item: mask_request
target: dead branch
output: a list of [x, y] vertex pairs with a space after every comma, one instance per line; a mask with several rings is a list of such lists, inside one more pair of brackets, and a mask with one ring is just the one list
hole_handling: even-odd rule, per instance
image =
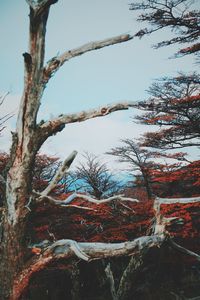
[[167, 218], [163, 217], [160, 212], [160, 208], [162, 204], [166, 205], [167, 204], [173, 204], [178, 203], [183, 204], [200, 202], [200, 197], [182, 198], [161, 198], [157, 197], [154, 202], [155, 218], [154, 230], [154, 234], [163, 234], [166, 232], [165, 229], [166, 225], [170, 223], [172, 221], [176, 219], [177, 219], [177, 217]]
[[[76, 205], [69, 205], [71, 204], [67, 205], [67, 207], [70, 207], [79, 209], [88, 210], [96, 212], [98, 210], [93, 209], [95, 208], [90, 208]], [[66, 207], [66, 205], [61, 205], [62, 207]]]
[[123, 197], [123, 195], [117, 195], [104, 199], [98, 200], [90, 196], [79, 193], [73, 193], [64, 200], [55, 200], [55, 203], [63, 205], [67, 205], [73, 201], [74, 199], [79, 198], [80, 198], [87, 201], [98, 205], [109, 202], [114, 200], [125, 201], [136, 202], [140, 202], [136, 199], [131, 198]]
[[43, 79], [45, 83], [47, 83], [51, 77], [64, 63], [72, 58], [76, 57], [88, 52], [106, 47], [112, 45], [124, 42], [131, 40], [134, 37], [128, 34], [123, 34], [125, 35], [119, 35], [114, 37], [99, 41], [91, 42], [77, 48], [70, 50], [69, 50], [58, 56], [53, 58], [49, 61], [44, 69], [43, 75]]
[[200, 255], [199, 255], [196, 253], [192, 251], [187, 249], [188, 248], [183, 247], [175, 242], [171, 239], [169, 239], [168, 242], [172, 247], [180, 252], [184, 253], [185, 254], [193, 257], [197, 260], [200, 261]]
[[63, 163], [57, 171], [55, 175], [50, 183], [46, 188], [45, 190], [41, 192], [40, 197], [43, 198], [49, 194], [56, 186], [57, 184], [62, 178], [65, 172], [69, 169], [77, 154], [77, 151], [73, 151], [65, 160]]
[[6, 92], [4, 95], [0, 96], [0, 104], [1, 106], [4, 102], [6, 98], [9, 94], [9, 92]]
[[98, 117], [102, 117], [117, 111], [126, 110], [137, 106], [137, 102], [119, 102], [121, 103], [116, 103], [105, 106], [95, 109], [87, 111], [83, 111], [79, 113], [69, 114], [62, 115], [39, 125], [38, 130], [38, 135], [40, 136], [41, 144], [50, 136], [57, 133], [57, 132], [62, 131], [66, 124], [81, 122]]
[[[74, 205], [69, 204], [74, 200], [78, 198], [80, 198], [89, 202], [93, 203], [97, 205], [101, 205], [101, 204], [116, 200], [121, 201], [140, 202], [136, 199], [128, 198], [127, 197], [123, 197], [123, 195], [118, 195], [110, 197], [106, 199], [98, 200], [93, 198], [89, 196], [78, 193], [74, 193], [69, 196], [64, 200], [58, 200], [51, 196], [49, 196], [38, 192], [34, 190], [32, 191], [33, 195], [37, 198], [37, 201], [38, 203], [42, 201], [46, 200], [50, 203], [54, 205], [58, 205], [64, 207], [72, 207], [81, 209], [86, 210], [90, 210], [97, 211], [93, 208], [89, 208], [84, 206]], [[125, 207], [135, 213], [132, 209], [125, 205]]]
[[25, 289], [28, 285], [30, 279], [32, 275], [44, 268], [51, 262], [62, 258], [77, 257], [87, 261], [90, 260], [112, 257], [135, 255], [145, 249], [148, 249], [152, 247], [160, 247], [165, 239], [165, 235], [155, 235], [153, 236], [145, 236], [138, 238], [133, 241], [120, 243], [92, 243], [76, 242], [72, 240], [60, 240], [54, 243], [43, 251], [40, 256], [34, 257], [28, 267], [25, 267], [23, 271], [19, 274], [16, 277], [13, 289], [13, 299], [18, 300]]
[[77, 205], [67, 204], [67, 205], [62, 203], [65, 201], [59, 200], [58, 200], [54, 198], [51, 196], [45, 195], [47, 196], [43, 196], [38, 192], [34, 190], [32, 191], [33, 195], [37, 197], [37, 202], [41, 202], [41, 201], [46, 199], [50, 203], [54, 205], [58, 205], [62, 207], [68, 208], [69, 207], [80, 209], [87, 210], [98, 211], [93, 208], [85, 207]]
[[143, 265], [143, 261], [142, 252], [131, 257], [131, 258], [121, 277], [118, 288], [117, 295], [118, 299], [121, 300], [125, 298], [126, 298], [126, 294], [131, 288], [133, 284], [134, 280], [134, 275], [138, 274], [138, 269]]
[[113, 273], [111, 269], [110, 263], [108, 263], [105, 269], [105, 273], [110, 285], [110, 290], [112, 297], [113, 300], [118, 300], [117, 294], [116, 291], [114, 278]]
[[154, 210], [155, 208], [156, 207], [160, 207], [160, 205], [165, 204], [173, 204], [178, 203], [182, 204], [193, 203], [200, 202], [200, 197], [183, 198], [161, 198], [157, 197], [155, 200], [154, 205]]

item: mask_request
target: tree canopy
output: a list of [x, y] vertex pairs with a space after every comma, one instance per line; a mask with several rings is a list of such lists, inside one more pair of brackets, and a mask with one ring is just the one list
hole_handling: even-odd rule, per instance
[[144, 136], [143, 145], [161, 149], [171, 149], [192, 146], [200, 146], [200, 80], [199, 75], [195, 74], [190, 75], [180, 74], [174, 78], [163, 78], [152, 85], [149, 89], [150, 98], [145, 101], [139, 103], [138, 108], [147, 112], [137, 117], [137, 120], [143, 124], [156, 125], [160, 126], [160, 130], [153, 132], [147, 132]]
[[160, 42], [155, 45], [155, 48], [157, 48], [174, 44], [190, 44], [190, 45], [179, 50], [178, 54], [181, 55], [196, 53], [200, 50], [199, 36], [200, 28], [200, 13], [198, 9], [198, 1], [180, 0], [146, 0], [138, 2], [133, 2], [130, 6], [130, 10], [136, 10], [140, 12], [140, 14], [137, 18], [138, 22], [147, 23], [149, 27], [144, 27], [134, 35], [142, 38], [143, 36], [168, 27], [175, 37], [169, 37], [169, 39]]

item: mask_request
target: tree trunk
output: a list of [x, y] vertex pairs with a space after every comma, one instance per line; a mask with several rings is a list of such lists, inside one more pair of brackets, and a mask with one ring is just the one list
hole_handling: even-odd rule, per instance
[[147, 174], [143, 172], [144, 185], [147, 193], [148, 200], [152, 199], [152, 192], [148, 176], [149, 175], [145, 175]]
[[0, 257], [0, 300], [8, 299], [12, 293], [12, 289], [14, 278], [19, 271], [21, 270], [24, 263], [25, 251], [25, 247], [26, 241], [24, 236], [25, 232], [26, 225], [28, 212], [27, 204], [29, 200], [30, 180], [30, 171], [28, 176], [23, 168], [20, 173], [18, 168], [12, 167], [9, 172], [8, 176], [7, 183], [6, 199], [7, 201], [4, 213], [2, 217], [2, 228], [3, 228], [1, 240]]
[[24, 255], [24, 246], [23, 248], [24, 242], [23, 240], [24, 238], [23, 234], [24, 230], [24, 223], [18, 223], [14, 226], [10, 225], [6, 219], [4, 222], [4, 229], [2, 243], [1, 247], [0, 272], [0, 299], [5, 300], [9, 299], [12, 292], [12, 288], [15, 275], [20, 271], [23, 265]]
[[11, 167], [7, 176], [6, 192], [5, 211], [2, 220], [2, 224], [3, 230], [1, 242], [0, 273], [0, 300], [12, 299], [12, 289], [15, 276], [21, 270], [24, 263], [25, 246], [26, 242], [24, 237], [27, 220], [27, 217], [30, 212], [28, 206], [31, 200], [30, 195], [31, 195], [32, 173], [36, 154], [40, 146], [39, 139], [37, 135], [37, 130], [36, 119], [41, 97], [45, 86], [41, 82], [42, 72], [44, 57], [44, 49], [46, 25], [49, 9], [43, 10], [42, 6], [40, 10], [30, 8], [30, 30], [29, 53], [24, 53], [25, 74], [24, 83], [24, 90], [19, 110], [16, 132], [13, 136], [13, 141], [11, 153]]
[[[22, 280], [19, 274], [24, 269], [31, 273], [26, 257], [26, 241], [25, 236], [27, 220], [30, 213], [30, 205], [32, 198], [32, 174], [35, 158], [37, 152], [48, 137], [62, 130], [66, 124], [82, 121], [109, 114], [115, 111], [127, 109], [135, 105], [131, 103], [119, 103], [114, 105], [110, 105], [96, 110], [81, 112], [77, 114], [63, 115], [55, 119], [43, 123], [37, 124], [37, 116], [43, 92], [49, 80], [52, 76], [65, 62], [74, 57], [84, 54], [84, 53], [127, 41], [134, 38], [127, 34], [108, 39], [87, 44], [71, 51], [66, 51], [62, 55], [52, 58], [44, 67], [46, 25], [48, 17], [50, 6], [59, 0], [26, 0], [30, 7], [29, 47], [28, 52], [23, 54], [25, 71], [24, 74], [24, 88], [19, 110], [16, 129], [16, 133], [13, 134], [13, 141], [11, 155], [11, 166], [8, 173], [6, 185], [5, 205], [1, 222], [2, 232], [0, 239], [0, 300], [14, 300], [19, 299], [23, 288]], [[42, 262], [37, 264], [42, 268], [45, 264]], [[16, 285], [14, 281], [18, 281]]]
[[[30, 196], [31, 191], [32, 173], [31, 166], [33, 165], [36, 153], [36, 148], [31, 146], [33, 141], [35, 141], [35, 145], [37, 145], [33, 135], [30, 136], [23, 139], [23, 146], [26, 146], [24, 151], [20, 147], [20, 143], [18, 143], [14, 153], [11, 154], [12, 165], [7, 175], [6, 198], [5, 209], [2, 218], [2, 231], [0, 251], [0, 299], [3, 300], [12, 299], [12, 288], [16, 274], [21, 271], [25, 261], [25, 249], [27, 249], [25, 235], [27, 219], [31, 209], [28, 206], [31, 199]], [[33, 151], [28, 151], [29, 148]], [[22, 160], [25, 162], [22, 164]]]

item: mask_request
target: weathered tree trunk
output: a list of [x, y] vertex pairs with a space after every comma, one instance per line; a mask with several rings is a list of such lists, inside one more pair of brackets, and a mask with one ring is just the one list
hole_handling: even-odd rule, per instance
[[[27, 166], [31, 166], [34, 160], [35, 152], [30, 153], [26, 150], [27, 164], [22, 165], [20, 162], [21, 158], [18, 151], [12, 166], [8, 173], [7, 179], [6, 196], [6, 204], [4, 213], [2, 219], [2, 226], [3, 230], [1, 240], [1, 245], [0, 252], [1, 250], [0, 263], [0, 300], [8, 299], [12, 289], [14, 278], [18, 272], [20, 272], [23, 266], [26, 246], [26, 240], [24, 235], [27, 221], [27, 217], [29, 213], [29, 209], [27, 205], [30, 200], [31, 185], [32, 173]], [[25, 156], [23, 151], [19, 153]]]
[[[31, 276], [36, 272], [44, 268], [51, 262], [61, 258], [67, 258], [71, 256], [76, 256], [85, 260], [124, 255], [129, 255], [144, 248], [160, 245], [163, 241], [164, 237], [157, 236], [151, 237], [144, 237], [131, 242], [117, 244], [79, 243], [69, 240], [63, 240], [57, 241], [41, 253], [38, 258], [36, 255], [27, 262], [27, 243], [25, 235], [27, 222], [29, 216], [31, 212], [29, 207], [36, 196], [38, 201], [48, 196], [54, 184], [58, 182], [59, 176], [38, 196], [37, 192], [32, 190], [32, 172], [37, 152], [48, 137], [62, 130], [66, 124], [83, 121], [97, 117], [104, 116], [115, 111], [127, 109], [130, 107], [135, 107], [137, 103], [120, 103], [106, 106], [90, 111], [85, 111], [75, 114], [65, 114], [51, 120], [37, 124], [37, 116], [44, 89], [52, 75], [67, 61], [72, 58], [94, 50], [127, 41], [133, 38], [131, 35], [127, 34], [100, 41], [89, 43], [78, 48], [68, 51], [52, 59], [44, 67], [45, 41], [46, 25], [50, 6], [59, 0], [26, 0], [30, 7], [30, 29], [29, 52], [23, 54], [24, 58], [25, 71], [24, 82], [24, 89], [19, 109], [16, 132], [13, 135], [13, 142], [11, 154], [11, 166], [8, 172], [6, 187], [5, 206], [1, 223], [3, 229], [1, 238], [0, 253], [0, 300], [19, 300], [24, 291], [27, 287]], [[76, 154], [75, 151], [66, 162], [61, 173], [71, 164]], [[114, 196], [103, 201], [105, 202], [113, 200]], [[91, 201], [99, 203], [96, 199]], [[73, 298], [77, 298], [75, 293]]]
[[12, 289], [14, 278], [21, 269], [23, 265], [23, 261], [24, 257], [23, 255], [24, 251], [24, 237], [23, 235], [25, 224], [24, 222], [18, 223], [14, 226], [10, 225], [6, 219], [3, 224], [4, 228], [3, 236], [1, 248], [0, 271], [0, 299], [4, 300], [5, 299], [9, 299]]
[[1, 245], [0, 272], [0, 299], [3, 300], [11, 297], [14, 278], [18, 272], [20, 272], [24, 263], [25, 245], [26, 243], [24, 234], [29, 210], [27, 206], [31, 199], [31, 193], [32, 171], [36, 154], [39, 148], [39, 137], [37, 137], [37, 130], [36, 119], [41, 97], [44, 89], [41, 79], [44, 57], [44, 47], [46, 23], [48, 15], [48, 8], [44, 11], [37, 11], [30, 8], [30, 34], [29, 53], [24, 53], [25, 74], [24, 83], [24, 90], [20, 105], [16, 132], [14, 136], [11, 154], [11, 167], [7, 176], [5, 210], [2, 222], [3, 230]]

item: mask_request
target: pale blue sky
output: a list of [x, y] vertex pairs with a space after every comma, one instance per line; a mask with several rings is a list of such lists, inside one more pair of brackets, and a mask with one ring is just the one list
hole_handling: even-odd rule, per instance
[[[103, 104], [125, 100], [141, 100], [147, 95], [145, 91], [154, 79], [164, 76], [173, 76], [178, 71], [192, 71], [196, 67], [192, 56], [174, 60], [167, 60], [179, 47], [171, 47], [154, 50], [151, 45], [167, 37], [168, 33], [166, 31], [141, 40], [135, 39], [126, 43], [112, 46], [98, 51], [94, 51], [72, 60], [64, 65], [52, 79], [45, 92], [40, 112], [40, 117], [44, 118], [61, 113], [73, 112], [98, 106]], [[128, 9], [130, 1], [122, 0], [87, 0], [83, 1], [61, 0], [56, 4], [52, 6], [47, 27], [46, 54], [46, 61], [57, 54], [91, 41], [98, 40], [125, 33], [135, 33], [141, 25], [135, 22], [135, 14]], [[22, 92], [23, 84], [23, 64], [22, 53], [27, 51], [28, 39], [28, 6], [25, 1], [3, 0], [0, 4], [0, 27], [1, 49], [0, 61], [1, 69], [0, 92], [10, 91], [12, 96], [7, 100], [14, 101], [6, 106], [13, 109]], [[77, 133], [73, 133], [71, 139], [66, 135], [71, 132], [70, 125], [63, 135], [68, 141], [69, 149], [78, 148], [95, 152], [103, 152], [104, 148], [109, 147], [109, 142], [115, 134], [110, 132], [110, 136], [106, 136], [106, 128], [101, 132], [101, 125], [96, 125], [100, 121], [94, 121], [86, 130], [97, 128], [100, 132], [94, 132], [94, 137], [89, 133], [92, 140], [90, 144], [79, 146], [80, 137], [78, 133], [82, 131], [77, 128]], [[121, 130], [120, 136], [116, 136], [116, 142], [121, 137], [134, 137], [134, 132], [140, 131], [130, 120], [131, 113], [122, 112], [101, 120], [106, 124], [107, 120], [118, 127], [122, 123], [126, 128]], [[103, 135], [101, 143], [105, 135], [109, 141], [104, 143], [106, 147], [96, 146], [95, 136]], [[58, 150], [53, 148], [52, 153], [63, 155], [62, 139], [57, 138]], [[52, 148], [48, 145], [47, 149]]]

